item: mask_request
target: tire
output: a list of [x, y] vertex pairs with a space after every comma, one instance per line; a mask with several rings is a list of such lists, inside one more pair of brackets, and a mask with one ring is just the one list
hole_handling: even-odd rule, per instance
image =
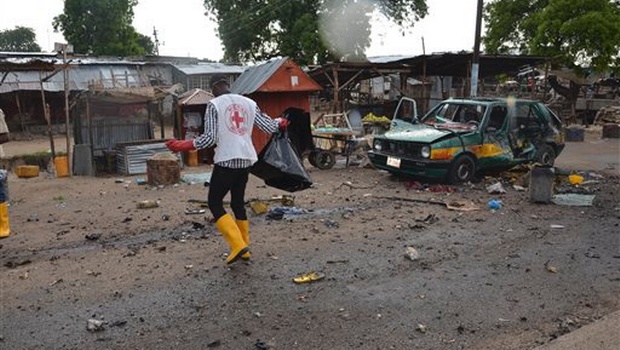
[[308, 155], [308, 160], [311, 165], [315, 167], [317, 167], [316, 160], [315, 162], [316, 156], [316, 154], [320, 151], [316, 150], [312, 150]]
[[476, 171], [476, 165], [475, 161], [471, 156], [464, 154], [455, 159], [450, 167], [448, 175], [448, 182], [452, 184], [456, 184], [469, 182], [474, 178]]
[[322, 170], [331, 169], [334, 165], [336, 161], [335, 156], [332, 152], [324, 150], [318, 150], [315, 154], [313, 158], [314, 158], [314, 164], [313, 165]]
[[552, 146], [545, 144], [540, 144], [536, 146], [536, 152], [535, 161], [540, 164], [544, 166], [553, 166], [556, 158], [556, 153]]

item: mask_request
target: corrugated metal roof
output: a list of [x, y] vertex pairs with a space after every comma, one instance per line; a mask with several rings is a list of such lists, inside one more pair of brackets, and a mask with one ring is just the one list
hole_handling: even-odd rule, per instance
[[213, 94], [207, 91], [197, 88], [186, 92], [179, 96], [179, 102], [177, 102], [181, 105], [206, 105], [210, 100], [214, 98]]
[[256, 91], [288, 60], [287, 56], [279, 59], [274, 59], [263, 64], [251, 67], [245, 70], [233, 84], [231, 87], [231, 91], [235, 93], [245, 95], [250, 94]]
[[386, 55], [384, 56], [376, 56], [368, 57], [368, 61], [372, 63], [389, 63], [408, 58], [413, 57], [410, 55]]
[[[87, 90], [90, 83], [96, 82], [99, 88], [132, 87], [142, 86], [141, 81], [140, 74], [134, 62], [126, 65], [83, 65], [71, 64], [69, 70], [69, 89], [74, 91], [77, 90]], [[8, 73], [4, 81], [0, 86], [0, 93], [6, 93], [18, 90], [40, 90], [40, 76], [38, 71], [24, 71], [22, 72], [12, 72]], [[62, 72], [58, 72], [42, 84], [46, 92], [57, 92], [64, 91], [64, 80]], [[47, 72], [43, 72], [41, 77], [48, 77], [51, 73]]]
[[194, 64], [175, 64], [172, 66], [186, 75], [217, 74], [215, 73], [226, 74], [241, 74], [246, 67], [239, 65], [229, 65], [221, 63], [206, 63], [202, 63]]

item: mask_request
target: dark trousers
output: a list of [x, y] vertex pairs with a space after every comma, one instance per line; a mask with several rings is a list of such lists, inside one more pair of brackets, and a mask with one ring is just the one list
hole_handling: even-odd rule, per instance
[[234, 214], [236, 220], [247, 220], [244, 202], [245, 189], [248, 181], [249, 168], [239, 169], [235, 169], [227, 168], [215, 165], [209, 186], [208, 203], [210, 210], [216, 221], [226, 214], [223, 204], [223, 199], [229, 191], [231, 194], [231, 208]]

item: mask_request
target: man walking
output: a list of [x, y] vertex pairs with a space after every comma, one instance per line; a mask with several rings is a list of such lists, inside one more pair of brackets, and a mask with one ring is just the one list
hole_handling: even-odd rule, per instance
[[[208, 204], [213, 216], [217, 227], [232, 250], [226, 260], [228, 264], [232, 263], [241, 258], [246, 260], [250, 258], [249, 245], [249, 222], [245, 211], [244, 198], [250, 168], [257, 160], [257, 155], [252, 143], [251, 137], [254, 123], [263, 131], [269, 134], [285, 130], [288, 123], [287, 119], [279, 119], [273, 120], [263, 115], [254, 101], [241, 95], [231, 93], [229, 89], [229, 81], [227, 77], [215, 74], [211, 80], [211, 88], [215, 97], [207, 104], [204, 120], [204, 133], [194, 140], [171, 140], [165, 143], [171, 151], [176, 152], [207, 148], [215, 146], [214, 167], [209, 187]], [[234, 214], [234, 218], [224, 210], [223, 199], [229, 191], [231, 195], [231, 208]]]

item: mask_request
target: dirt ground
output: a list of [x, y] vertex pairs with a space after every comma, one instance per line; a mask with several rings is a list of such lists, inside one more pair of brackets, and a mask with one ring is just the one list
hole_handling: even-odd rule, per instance
[[[471, 349], [531, 349], [620, 309], [620, 250], [618, 231], [620, 220], [620, 180], [617, 167], [596, 168], [585, 187], [597, 196], [591, 208], [529, 203], [528, 192], [518, 191], [505, 181], [506, 194], [488, 194], [485, 188], [493, 179], [452, 188], [425, 183], [419, 189], [414, 182], [371, 169], [345, 166], [340, 162], [330, 171], [308, 167], [315, 187], [293, 195], [295, 207], [308, 212], [298, 215], [286, 215], [281, 220], [251, 213], [252, 260], [227, 266], [224, 261], [227, 248], [206, 214], [186, 214], [186, 209], [201, 209], [199, 201], [206, 199], [206, 188], [200, 183], [153, 188], [135, 182], [145, 176], [49, 178], [45, 173], [34, 179], [9, 178], [12, 236], [0, 241], [0, 349]], [[287, 193], [264, 186], [260, 180], [252, 176], [245, 197], [267, 200]], [[386, 199], [381, 197], [472, 203], [479, 209], [467, 212], [449, 209], [444, 205]], [[310, 271], [322, 272], [326, 278], [309, 284], [295, 284], [291, 278]], [[489, 199], [501, 199], [503, 207], [495, 212], [486, 207]], [[158, 201], [158, 208], [137, 209], [139, 201]], [[183, 169], [183, 174], [210, 172], [210, 166]], [[101, 321], [101, 329], [87, 330], [88, 320]], [[270, 201], [271, 210], [281, 208], [281, 202]], [[568, 168], [571, 159], [561, 162]]]

